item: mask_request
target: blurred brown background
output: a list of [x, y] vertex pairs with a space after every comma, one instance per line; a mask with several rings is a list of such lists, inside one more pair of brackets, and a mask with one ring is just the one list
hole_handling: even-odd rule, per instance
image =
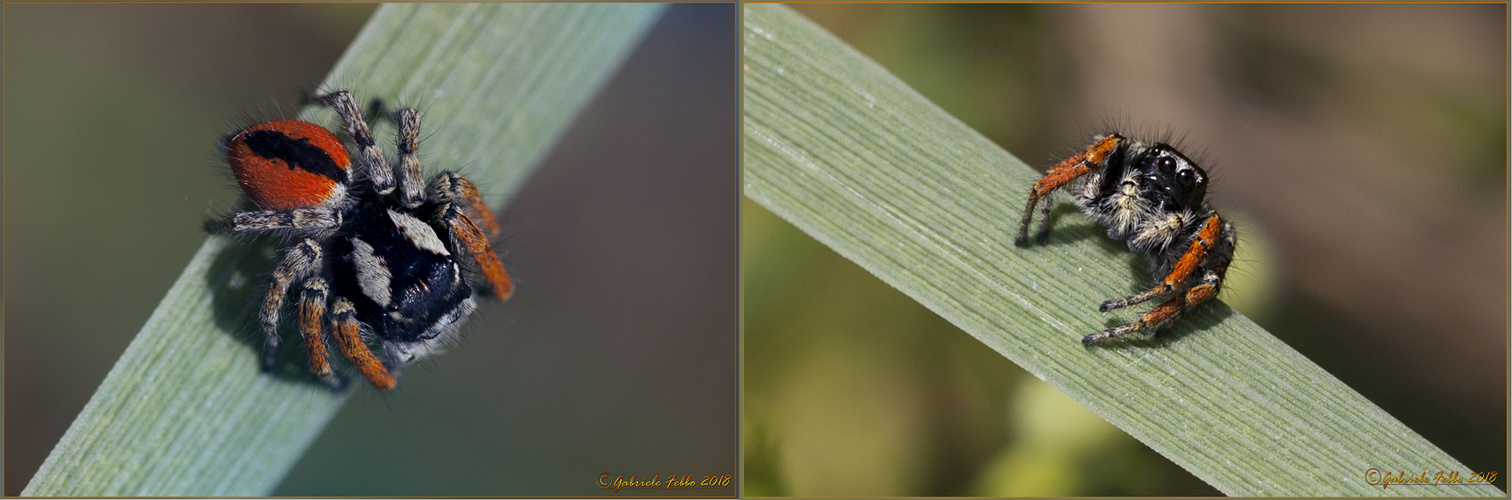
[[[409, 371], [396, 394], [380, 395], [366, 389], [355, 395], [275, 493], [282, 495], [598, 495], [597, 473], [722, 475], [736, 473], [737, 198], [734, 6], [676, 5], [668, 10], [534, 176], [509, 196], [501, 221], [505, 223], [504, 259], [520, 288], [510, 304], [483, 306], [467, 329], [461, 349]], [[5, 495], [18, 494], [207, 235], [199, 229], [209, 210], [232, 203], [238, 197], [214, 145], [243, 116], [274, 116], [325, 75], [375, 7], [371, 5], [85, 5], [7, 4], [5, 8]]]
[[[1182, 136], [1215, 178], [1209, 197], [1240, 223], [1240, 251], [1224, 299], [1474, 470], [1506, 472], [1508, 257], [1506, 113], [1507, 33], [1506, 5], [805, 5], [795, 8], [887, 68], [936, 103], [1027, 162], [1043, 168], [1075, 152], [1112, 125], [1130, 135], [1158, 138], [1167, 130]], [[744, 203], [747, 495], [1171, 495], [1219, 493], [755, 204]]]

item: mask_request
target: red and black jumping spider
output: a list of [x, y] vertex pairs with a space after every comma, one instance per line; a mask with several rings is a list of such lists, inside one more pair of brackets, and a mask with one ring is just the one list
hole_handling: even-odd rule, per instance
[[[386, 392], [396, 386], [395, 372], [416, 359], [437, 352], [476, 307], [474, 285], [503, 301], [512, 294], [513, 284], [487, 239], [498, 232], [498, 224], [472, 181], [453, 172], [441, 172], [427, 186], [416, 153], [420, 116], [411, 108], [381, 114], [397, 123], [397, 156], [390, 162], [378, 148], [355, 100], [347, 90], [313, 98], [335, 110], [358, 151], [355, 169], [347, 148], [335, 134], [318, 125], [294, 119], [257, 123], [228, 136], [223, 144], [229, 166], [242, 190], [259, 209], [236, 212], [206, 225], [214, 232], [233, 234], [273, 233], [291, 239], [269, 280], [259, 314], [264, 340], [262, 369], [275, 368], [282, 339], [277, 330], [289, 290], [298, 284], [296, 325], [305, 342], [311, 370], [324, 382], [339, 390], [345, 383], [332, 369], [327, 339], [332, 337], [340, 351], [371, 385]], [[369, 343], [380, 345], [376, 355]]]
[[1105, 301], [1099, 308], [1102, 313], [1169, 295], [1168, 299], [1133, 322], [1083, 337], [1084, 346], [1160, 325], [1154, 337], [1164, 336], [1182, 315], [1217, 295], [1235, 253], [1235, 229], [1204, 200], [1208, 180], [1206, 172], [1170, 145], [1159, 143], [1148, 145], [1113, 134], [1098, 137], [1086, 150], [1056, 164], [1031, 189], [1015, 243], [1021, 246], [1027, 243], [1028, 230], [1036, 204], [1042, 204], [1042, 222], [1035, 241], [1044, 244], [1049, 234], [1053, 192], [1077, 180], [1084, 182], [1075, 192], [1075, 202], [1085, 214], [1107, 228], [1108, 237], [1126, 241], [1130, 250], [1145, 257], [1153, 273], [1163, 278], [1150, 290], [1124, 298]]

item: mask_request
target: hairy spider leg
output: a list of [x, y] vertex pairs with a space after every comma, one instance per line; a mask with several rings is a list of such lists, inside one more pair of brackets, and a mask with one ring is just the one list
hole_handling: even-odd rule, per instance
[[1122, 142], [1123, 137], [1117, 134], [1110, 134], [1087, 148], [1087, 150], [1061, 161], [1051, 168], [1031, 189], [1025, 209], [1022, 215], [1020, 227], [1014, 243], [1021, 246], [1027, 243], [1027, 231], [1032, 219], [1035, 206], [1041, 202], [1045, 204], [1040, 228], [1036, 235], [1036, 241], [1042, 244], [1047, 240], [1049, 232], [1049, 215], [1052, 203], [1050, 196], [1053, 192], [1080, 177], [1093, 171], [1096, 166], [1102, 164]]
[[436, 202], [451, 202], [460, 204], [464, 212], [473, 219], [486, 236], [493, 236], [499, 233], [500, 227], [491, 210], [483, 200], [479, 191], [475, 184], [467, 178], [453, 172], [443, 172], [434, 179], [429, 188], [429, 197]]
[[214, 232], [224, 232], [228, 231], [237, 233], [286, 229], [317, 232], [339, 227], [343, 220], [340, 210], [332, 208], [322, 207], [318, 208], [301, 208], [285, 210], [252, 210], [234, 213], [228, 220], [208, 223], [206, 229]]
[[363, 341], [360, 334], [360, 327], [355, 317], [355, 311], [352, 303], [344, 297], [338, 297], [331, 311], [330, 323], [339, 348], [361, 375], [380, 391], [388, 391], [396, 387], [396, 379]]
[[369, 126], [363, 117], [363, 113], [349, 91], [342, 90], [323, 96], [316, 97], [316, 101], [332, 108], [341, 120], [347, 132], [359, 149], [362, 167], [375, 192], [381, 195], [388, 195], [395, 189], [394, 175], [385, 158], [380, 147], [376, 144]]
[[1211, 247], [1215, 244], [1224, 225], [1220, 217], [1215, 213], [1210, 215], [1184, 254], [1163, 280], [1147, 291], [1120, 299], [1109, 300], [1100, 305], [1099, 311], [1104, 312], [1145, 302], [1171, 292], [1186, 282], [1196, 269]]
[[483, 277], [487, 282], [493, 294], [502, 301], [508, 299], [513, 293], [513, 284], [505, 269], [490, 245], [487, 238], [468, 214], [458, 209], [454, 203], [443, 202], [436, 212], [436, 216], [447, 229], [454, 247], [461, 248], [473, 257]]
[[1217, 254], [1219, 260], [1208, 264], [1213, 267], [1204, 269], [1203, 260], [1210, 254], [1209, 250], [1219, 243], [1232, 247], [1234, 240], [1232, 226], [1225, 222], [1216, 214], [1212, 214], [1186, 252], [1163, 281], [1150, 291], [1119, 300], [1105, 302], [1099, 309], [1105, 312], [1111, 309], [1140, 303], [1173, 290], [1182, 284], [1196, 271], [1203, 270], [1202, 282], [1172, 297], [1143, 315], [1136, 321], [1083, 337], [1082, 343], [1087, 346], [1108, 339], [1143, 330], [1155, 325], [1164, 324], [1156, 333], [1156, 337], [1164, 336], [1177, 319], [1191, 309], [1215, 297], [1222, 283], [1231, 259], [1221, 252]]
[[277, 365], [278, 351], [282, 341], [277, 330], [280, 312], [291, 284], [316, 271], [319, 267], [322, 253], [319, 244], [310, 239], [305, 239], [286, 250], [284, 256], [276, 266], [269, 282], [260, 313], [260, 321], [265, 337], [264, 341], [262, 366], [265, 371], [270, 371]]
[[304, 282], [298, 310], [298, 327], [304, 340], [309, 359], [310, 368], [324, 383], [337, 390], [344, 388], [344, 382], [332, 370], [325, 332], [326, 305], [328, 296], [328, 290], [325, 280], [313, 276]]
[[1169, 320], [1173, 320], [1192, 308], [1216, 296], [1218, 291], [1218, 284], [1214, 282], [1205, 282], [1171, 298], [1149, 311], [1136, 321], [1084, 337], [1082, 341], [1085, 347], [1104, 340], [1125, 335], [1142, 330]]
[[403, 108], [393, 115], [397, 125], [396, 147], [398, 152], [394, 169], [398, 172], [401, 204], [408, 208], [416, 208], [425, 201], [425, 186], [422, 173], [423, 167], [416, 154], [420, 123], [418, 112], [411, 108]]

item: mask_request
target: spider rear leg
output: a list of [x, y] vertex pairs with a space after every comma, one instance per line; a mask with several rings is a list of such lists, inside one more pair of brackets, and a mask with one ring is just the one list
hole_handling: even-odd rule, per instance
[[370, 128], [364, 117], [364, 113], [349, 91], [342, 90], [321, 96], [309, 96], [305, 99], [330, 107], [335, 111], [342, 122], [348, 135], [357, 146], [360, 153], [361, 165], [364, 173], [376, 192], [381, 195], [389, 195], [395, 188], [394, 174], [385, 159], [381, 149], [375, 142]]
[[399, 178], [400, 201], [406, 208], [415, 208], [425, 201], [425, 187], [422, 175], [422, 165], [416, 154], [420, 124], [418, 112], [411, 108], [403, 108], [392, 115], [398, 126], [396, 145], [398, 152], [394, 168]]
[[436, 218], [446, 227], [454, 248], [464, 249], [475, 261], [481, 274], [493, 295], [502, 301], [508, 299], [513, 293], [513, 284], [505, 269], [490, 245], [488, 239], [469, 215], [450, 202], [445, 202], [437, 209]]
[[375, 388], [385, 392], [396, 387], [396, 379], [363, 341], [361, 337], [359, 324], [356, 320], [354, 306], [349, 300], [343, 297], [338, 297], [331, 309], [330, 322], [333, 334], [341, 351], [364, 378], [368, 380]]
[[1028, 230], [1036, 205], [1043, 202], [1041, 226], [1036, 235], [1036, 242], [1043, 243], [1047, 240], [1050, 228], [1049, 215], [1052, 207], [1050, 196], [1053, 192], [1080, 177], [1093, 171], [1096, 166], [1102, 164], [1107, 158], [1120, 144], [1123, 138], [1115, 133], [1094, 143], [1084, 151], [1062, 161], [1053, 166], [1031, 189], [1028, 200], [1021, 219], [1021, 223], [1014, 243], [1021, 246], [1027, 243]]
[[1143, 303], [1171, 292], [1172, 287], [1163, 282], [1150, 290], [1124, 298], [1118, 299], [1111, 299], [1104, 302], [1099, 306], [1099, 312], [1106, 312], [1116, 309]]
[[1166, 339], [1181, 317], [1183, 316], [1195, 306], [1189, 306], [1178, 311], [1165, 320], [1149, 337], [1157, 341]]
[[1051, 216], [1054, 204], [1054, 190], [1045, 194], [1042, 200], [1040, 226], [1036, 232], [1035, 240], [1037, 244], [1043, 244], [1048, 240], [1051, 224]]
[[[349, 134], [358, 145], [377, 193], [388, 196], [395, 188], [396, 175], [401, 204], [408, 208], [415, 208], [424, 202], [424, 184], [422, 174], [422, 166], [415, 153], [417, 148], [420, 122], [418, 112], [411, 108], [392, 110], [380, 99], [370, 101], [367, 114], [363, 114], [348, 91], [339, 91], [328, 95], [305, 98], [329, 106], [336, 110], [348, 130]], [[383, 158], [382, 151], [375, 145], [367, 120], [389, 119], [397, 125], [396, 140], [397, 156], [393, 165], [389, 165]]]
[[278, 353], [282, 340], [277, 331], [280, 313], [288, 290], [292, 283], [301, 279], [318, 269], [322, 255], [320, 247], [314, 240], [305, 239], [295, 245], [288, 248], [274, 270], [265, 294], [260, 314], [260, 323], [265, 336], [262, 354], [262, 368], [266, 371], [270, 371], [277, 365]]
[[304, 282], [299, 303], [298, 320], [298, 327], [304, 340], [309, 359], [311, 371], [330, 387], [338, 391], [344, 388], [345, 383], [331, 368], [330, 357], [325, 334], [326, 308], [328, 289], [324, 280], [313, 276]]

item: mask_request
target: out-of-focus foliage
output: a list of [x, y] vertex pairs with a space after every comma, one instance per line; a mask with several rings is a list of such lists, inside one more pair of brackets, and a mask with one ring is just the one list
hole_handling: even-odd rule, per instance
[[[906, 495], [927, 492], [968, 495], [1149, 495], [1160, 491], [1213, 492], [1209, 488], [1138, 442], [891, 287], [751, 201], [743, 203], [746, 269], [746, 495]], [[1082, 471], [1094, 465], [1147, 474], [1135, 479], [1123, 472], [1095, 484], [1081, 483]], [[1033, 470], [1017, 470], [1026, 459], [1035, 461], [1050, 448], [1059, 460], [1035, 463]], [[1037, 439], [1022, 432], [1046, 430], [1071, 440]], [[1038, 478], [1032, 488], [1011, 480], [1023, 474]], [[1031, 401], [1010, 402], [1009, 394], [1034, 394]]]

